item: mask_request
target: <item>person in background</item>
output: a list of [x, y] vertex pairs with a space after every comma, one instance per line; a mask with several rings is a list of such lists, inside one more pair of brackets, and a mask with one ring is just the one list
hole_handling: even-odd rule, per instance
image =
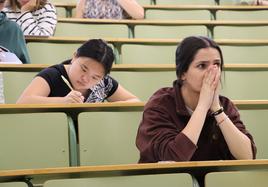
[[140, 163], [167, 161], [194, 161], [217, 160], [252, 159], [256, 158], [256, 147], [252, 137], [241, 120], [239, 112], [232, 102], [228, 98], [219, 95], [220, 87], [221, 84], [220, 79], [223, 66], [223, 59], [222, 52], [218, 45], [210, 38], [199, 36], [191, 36], [184, 39], [178, 47], [176, 53], [176, 70], [177, 80], [175, 80], [172, 87], [163, 88], [154, 93], [144, 108], [143, 117], [137, 133], [136, 144], [140, 152]]
[[23, 31], [24, 35], [45, 36], [52, 36], [54, 33], [56, 27], [57, 21], [56, 9], [55, 8], [51, 3], [47, 2], [47, 0], [7, 0], [6, 6], [2, 11], [6, 12], [7, 16], [10, 20], [14, 21], [20, 26], [22, 31]]
[[268, 4], [268, 0], [255, 0], [253, 1], [242, 1], [239, 3], [237, 4], [246, 5], [253, 5], [257, 6], [260, 5], [267, 6]]
[[0, 46], [1, 46], [7, 49], [11, 52], [14, 53], [24, 64], [30, 63], [30, 60], [25, 41], [25, 39], [21, 30], [19, 26], [15, 23], [9, 20], [6, 15], [2, 10], [4, 7], [5, 0], [0, 0]]
[[[0, 54], [2, 50], [3, 51], [5, 51], [1, 48], [9, 49], [8, 50], [13, 53], [19, 58], [21, 62], [26, 64], [31, 62], [28, 53], [24, 37], [22, 32], [18, 25], [7, 18], [5, 13], [2, 10], [4, 7], [5, 0], [0, 0]], [[0, 74], [0, 102], [1, 104], [5, 103], [4, 93], [3, 76], [1, 71]]]
[[78, 2], [76, 8], [76, 17], [79, 18], [86, 18], [107, 19], [124, 19], [128, 18], [139, 19], [144, 19], [144, 10], [142, 6], [138, 4], [136, 0], [78, 0]]
[[253, 3], [253, 5], [260, 5], [267, 6], [268, 4], [268, 0], [255, 0]]
[[30, 84], [24, 91], [16, 103], [80, 103], [87, 102], [91, 103], [102, 102], [105, 100], [112, 102], [122, 101], [127, 102], [138, 102], [139, 99], [121, 86], [115, 79], [108, 75], [111, 69], [114, 59], [114, 55], [112, 49], [107, 44], [107, 43], [100, 39], [93, 39], [86, 42], [80, 47], [76, 51], [72, 59], [64, 62], [64, 63], [52, 66], [43, 70], [39, 73], [37, 75]]

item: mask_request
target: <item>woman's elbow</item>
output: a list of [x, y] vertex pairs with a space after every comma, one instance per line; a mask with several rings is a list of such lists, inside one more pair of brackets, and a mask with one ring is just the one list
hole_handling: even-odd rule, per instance
[[144, 19], [145, 18], [144, 9], [142, 8], [143, 9], [137, 12], [136, 13], [133, 17], [133, 19]]
[[24, 104], [28, 103], [26, 98], [24, 97], [20, 97], [16, 102], [16, 104]]
[[135, 97], [127, 99], [124, 101], [129, 102], [141, 102], [141, 100], [139, 98]]

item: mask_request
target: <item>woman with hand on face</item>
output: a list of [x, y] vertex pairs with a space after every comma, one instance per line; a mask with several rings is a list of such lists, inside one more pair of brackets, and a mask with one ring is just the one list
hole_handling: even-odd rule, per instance
[[100, 39], [93, 39], [88, 41], [78, 48], [71, 60], [68, 60], [61, 64], [52, 66], [41, 71], [24, 91], [16, 103], [80, 103], [87, 102], [91, 103], [102, 102], [105, 100], [112, 102], [122, 101], [129, 102], [137, 102], [140, 100], [125, 89], [114, 79], [108, 75], [111, 69], [114, 59], [114, 55], [112, 49], [107, 44], [107, 43]]
[[47, 2], [47, 0], [7, 0], [7, 6], [5, 7], [3, 11], [7, 14], [7, 17], [11, 20], [16, 22], [21, 28], [24, 34], [24, 35], [45, 36], [52, 36], [54, 33], [56, 27], [57, 21], [56, 9], [55, 8], [51, 3]]
[[139, 19], [144, 19], [144, 10], [142, 6], [138, 4], [139, 3], [135, 0], [78, 0], [78, 2], [76, 8], [76, 17], [79, 18], [86, 18], [107, 19], [124, 19], [128, 18]]
[[140, 158], [139, 162], [144, 163], [148, 162], [169, 161], [191, 161], [214, 160], [254, 159], [256, 155], [256, 148], [252, 137], [245, 127], [240, 118], [239, 112], [232, 102], [227, 98], [219, 95], [220, 85], [220, 79], [223, 66], [223, 58], [221, 50], [217, 44], [209, 38], [192, 36], [184, 39], [178, 47], [176, 53], [176, 68], [177, 80], [175, 80], [172, 87], [163, 88], [159, 90], [153, 95], [145, 106], [143, 116], [137, 135], [136, 144], [140, 152]]

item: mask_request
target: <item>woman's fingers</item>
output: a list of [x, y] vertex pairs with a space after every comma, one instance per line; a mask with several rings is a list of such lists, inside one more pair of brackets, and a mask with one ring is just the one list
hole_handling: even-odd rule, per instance
[[67, 98], [67, 102], [74, 103], [83, 103], [84, 99], [84, 96], [79, 92], [74, 90], [72, 91], [66, 96]]

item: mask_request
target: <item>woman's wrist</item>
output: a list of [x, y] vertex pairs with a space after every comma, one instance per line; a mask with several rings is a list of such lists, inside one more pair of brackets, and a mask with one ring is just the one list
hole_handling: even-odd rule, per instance
[[225, 123], [228, 119], [228, 117], [223, 111], [221, 114], [214, 116], [217, 122], [217, 125], [220, 126]]
[[218, 109], [217, 109], [213, 111], [212, 111], [211, 115], [215, 117], [216, 116], [222, 113], [223, 111], [224, 113], [224, 111], [223, 107], [218, 107]]

